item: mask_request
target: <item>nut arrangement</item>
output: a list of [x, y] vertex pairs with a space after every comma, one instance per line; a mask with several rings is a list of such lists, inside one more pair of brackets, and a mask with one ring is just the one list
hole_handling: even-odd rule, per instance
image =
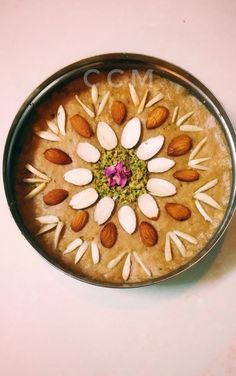
[[[99, 102], [99, 92], [96, 85], [91, 86], [91, 102], [85, 103], [77, 94], [78, 112], [67, 121], [67, 113], [62, 104], [58, 108], [55, 119], [46, 121], [49, 130], [37, 130], [35, 134], [43, 140], [58, 143], [66, 134], [66, 128], [69, 124], [75, 133], [85, 139], [78, 143], [76, 150], [78, 157], [88, 164], [89, 168], [81, 168], [69, 169], [72, 159], [69, 151], [58, 148], [46, 148], [43, 157], [49, 162], [55, 165], [69, 165], [63, 179], [72, 185], [84, 188], [73, 196], [62, 187], [48, 191], [43, 197], [44, 204], [52, 207], [52, 214], [35, 218], [41, 227], [36, 235], [40, 236], [50, 231], [54, 231], [53, 248], [58, 249], [65, 225], [53, 212], [53, 206], [58, 205], [69, 197], [69, 205], [75, 213], [71, 223], [71, 228], [75, 235], [85, 228], [89, 220], [97, 223], [100, 241], [77, 237], [63, 250], [63, 258], [75, 251], [74, 263], [79, 263], [85, 253], [90, 251], [94, 266], [102, 261], [100, 247], [110, 250], [119, 240], [120, 231], [127, 233], [127, 239], [137, 231], [144, 248], [155, 247], [159, 242], [158, 221], [159, 216], [168, 216], [176, 221], [176, 228], [166, 232], [164, 254], [166, 264], [173, 260], [173, 246], [182, 257], [186, 257], [188, 244], [196, 245], [198, 241], [195, 236], [178, 230], [178, 224], [189, 219], [192, 214], [190, 208], [181, 202], [176, 202], [175, 197], [177, 192], [176, 181], [188, 184], [199, 181], [199, 187], [190, 199], [194, 200], [196, 210], [204, 221], [212, 223], [212, 219], [203, 206], [207, 205], [217, 210], [221, 210], [219, 203], [206, 192], [219, 183], [217, 177], [201, 186], [201, 172], [209, 169], [210, 156], [196, 158], [207, 143], [207, 137], [203, 137], [197, 145], [192, 134], [204, 131], [199, 125], [185, 123], [194, 115], [193, 111], [180, 115], [181, 109], [176, 106], [173, 111], [158, 103], [164, 99], [163, 93], [157, 93], [151, 98], [147, 89], [141, 97], [133, 84], [129, 83], [130, 97], [136, 110], [136, 115], [128, 120], [126, 104], [119, 98], [111, 102], [110, 111], [113, 121], [123, 129], [119, 140], [112, 126], [104, 121], [98, 121], [95, 133], [84, 113], [92, 119], [101, 116], [109, 101], [110, 91], [105, 92]], [[137, 264], [149, 279], [152, 275], [151, 266], [146, 264], [135, 249], [126, 249], [107, 263], [107, 270], [114, 269], [123, 261], [122, 276], [124, 281], [129, 280], [133, 263]], [[52, 178], [28, 163], [25, 168], [33, 175], [24, 179], [24, 183], [37, 185], [25, 196], [26, 200], [32, 199], [46, 188]], [[158, 129], [171, 117], [172, 123], [178, 127], [180, 133], [167, 144], [167, 156], [157, 157], [165, 142], [165, 137], [158, 134]], [[188, 165], [183, 169], [174, 169], [178, 156], [189, 155]], [[141, 142], [142, 127], [146, 127], [147, 132], [157, 128], [157, 135], [148, 138]], [[172, 180], [161, 179], [160, 174], [173, 169]], [[161, 211], [158, 204], [162, 197], [171, 197]], [[137, 173], [142, 168], [143, 185], [137, 186]], [[145, 108], [149, 111], [145, 122], [140, 121], [140, 116]], [[138, 221], [137, 209], [146, 217], [145, 221]], [[111, 220], [115, 211], [117, 212], [119, 227]], [[100, 150], [90, 142], [95, 137], [99, 140]], [[93, 218], [86, 210], [95, 204]], [[104, 183], [99, 188], [98, 181]], [[111, 157], [117, 155], [118, 160]], [[185, 133], [191, 132], [191, 137]], [[98, 178], [95, 177], [99, 170]]]

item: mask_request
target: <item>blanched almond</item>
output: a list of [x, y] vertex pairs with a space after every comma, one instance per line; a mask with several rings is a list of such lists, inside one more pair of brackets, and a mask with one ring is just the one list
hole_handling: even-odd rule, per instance
[[68, 182], [75, 185], [82, 186], [88, 184], [92, 181], [93, 177], [92, 173], [89, 169], [83, 168], [78, 168], [67, 171], [64, 175], [64, 179]]
[[171, 183], [163, 179], [152, 178], [148, 180], [147, 187], [148, 191], [152, 194], [156, 196], [162, 197], [166, 197], [171, 196], [176, 194], [176, 186]]
[[160, 151], [164, 143], [164, 136], [160, 135], [158, 136], [149, 138], [149, 139], [140, 144], [136, 152], [137, 157], [142, 160], [147, 160], [151, 158]]
[[140, 138], [141, 134], [141, 124], [140, 120], [136, 117], [135, 117], [128, 121], [123, 130], [121, 137], [121, 145], [126, 149], [130, 149], [134, 147], [138, 142]]
[[94, 213], [94, 220], [100, 225], [106, 222], [110, 217], [113, 211], [115, 204], [114, 200], [112, 198], [108, 197], [102, 197], [96, 206]]
[[136, 216], [134, 211], [130, 206], [126, 205], [125, 205], [121, 207], [118, 212], [118, 218], [119, 222], [122, 227], [128, 234], [132, 234], [135, 231], [136, 227]]
[[162, 157], [158, 157], [160, 158], [155, 158], [150, 160], [148, 163], [148, 171], [150, 172], [157, 173], [161, 173], [167, 171], [172, 168], [175, 164], [175, 162], [174, 160]]
[[117, 146], [117, 138], [115, 133], [111, 127], [106, 123], [102, 121], [98, 123], [97, 128], [97, 137], [100, 144], [105, 150], [109, 150], [109, 151], [113, 149]]
[[159, 213], [159, 209], [155, 200], [150, 194], [146, 193], [144, 194], [143, 194], [138, 197], [138, 206], [142, 213], [147, 217], [151, 219], [157, 219]]
[[77, 147], [77, 153], [80, 158], [87, 162], [92, 163], [96, 163], [100, 158], [100, 153], [98, 149], [92, 145], [86, 142], [82, 142], [84, 143], [79, 143]]
[[69, 203], [70, 206], [75, 209], [82, 209], [86, 208], [90, 206], [96, 202], [98, 198], [98, 194], [96, 190], [93, 188], [88, 188], [74, 195]]

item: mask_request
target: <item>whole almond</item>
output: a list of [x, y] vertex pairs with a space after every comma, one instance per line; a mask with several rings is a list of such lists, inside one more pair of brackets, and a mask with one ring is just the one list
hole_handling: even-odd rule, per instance
[[72, 163], [72, 160], [68, 154], [61, 150], [56, 148], [50, 148], [45, 151], [44, 154], [45, 159], [46, 159], [52, 163], [60, 165], [66, 165]]
[[86, 211], [80, 211], [76, 213], [71, 222], [71, 229], [75, 232], [77, 232], [83, 229], [87, 223], [89, 218], [89, 213]]
[[172, 140], [168, 146], [167, 150], [167, 154], [170, 156], [180, 156], [185, 154], [191, 149], [192, 145], [192, 139], [187, 135], [182, 135], [178, 136], [173, 139]]
[[60, 203], [65, 200], [68, 196], [68, 191], [67, 191], [63, 189], [54, 189], [50, 191], [43, 196], [43, 200], [46, 205], [56, 205]]
[[140, 223], [139, 227], [139, 231], [141, 238], [141, 239], [145, 246], [150, 247], [154, 246], [157, 242], [158, 238], [158, 235], [156, 229], [149, 223], [144, 221]]
[[126, 114], [126, 107], [123, 102], [119, 101], [114, 101], [111, 108], [111, 114], [114, 121], [116, 123], [119, 125], [124, 121]]
[[174, 203], [167, 203], [165, 206], [166, 212], [173, 218], [178, 221], [183, 221], [189, 219], [191, 215], [191, 211], [185, 206], [180, 204]]
[[116, 225], [112, 222], [108, 222], [103, 228], [100, 233], [100, 239], [103, 246], [107, 248], [112, 248], [115, 243], [117, 239], [117, 230]]
[[190, 169], [181, 169], [183, 170], [179, 170], [174, 173], [173, 176], [178, 180], [186, 182], [191, 182], [195, 181], [199, 179], [199, 174], [196, 170]]
[[75, 131], [81, 136], [85, 138], [89, 138], [93, 135], [93, 131], [90, 125], [86, 119], [80, 115], [78, 114], [77, 114], [70, 118], [70, 122]]
[[169, 115], [169, 111], [166, 107], [162, 106], [159, 106], [152, 110], [148, 116], [146, 124], [146, 128], [149, 129], [153, 129], [161, 126], [167, 119]]

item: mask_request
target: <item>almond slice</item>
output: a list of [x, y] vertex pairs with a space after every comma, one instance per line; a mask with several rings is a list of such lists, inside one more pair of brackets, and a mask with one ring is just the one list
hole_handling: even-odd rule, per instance
[[109, 268], [107, 269], [112, 269], [118, 265], [118, 264], [127, 253], [127, 251], [125, 251], [121, 253], [116, 257], [109, 262], [107, 266]]
[[49, 181], [51, 180], [48, 176], [37, 169], [30, 164], [29, 163], [25, 165], [25, 168], [32, 173], [37, 176], [45, 180]]
[[168, 232], [169, 235], [171, 239], [175, 244], [182, 256], [185, 257], [186, 255], [186, 249], [184, 245], [178, 237], [174, 232]]
[[200, 202], [197, 200], [195, 200], [195, 203], [196, 207], [205, 220], [209, 222], [212, 222], [212, 220], [205, 210], [202, 206]]
[[85, 161], [89, 163], [96, 163], [100, 158], [100, 152], [97, 148], [90, 144], [86, 142], [82, 142], [80, 143], [79, 143], [76, 150], [79, 157], [83, 159]]
[[86, 241], [85, 240], [79, 248], [76, 254], [74, 263], [77, 264], [81, 259], [87, 250], [89, 245], [90, 244]]
[[96, 103], [98, 99], [98, 92], [97, 85], [95, 84], [93, 84], [91, 88], [91, 98], [94, 105], [96, 105]]
[[94, 241], [92, 241], [91, 244], [91, 252], [93, 263], [95, 264], [99, 263], [100, 258], [99, 249], [97, 243]]
[[171, 122], [174, 123], [176, 122], [179, 110], [179, 108], [177, 105], [174, 109]]
[[134, 117], [128, 121], [124, 127], [124, 128], [121, 135], [121, 145], [126, 149], [130, 149], [134, 147], [138, 142], [140, 138], [141, 134], [141, 123], [139, 119], [140, 118]]
[[128, 254], [125, 261], [122, 272], [122, 276], [125, 281], [128, 280], [129, 276], [130, 276], [131, 268], [131, 256], [132, 255]]
[[158, 93], [157, 95], [152, 98], [152, 99], [148, 101], [145, 107], [148, 108], [155, 104], [164, 98], [164, 97], [162, 93]]
[[78, 96], [79, 95], [75, 95], [76, 100], [77, 100], [86, 113], [92, 118], [96, 117], [95, 116], [94, 112], [83, 103]]
[[171, 246], [170, 242], [170, 238], [169, 233], [166, 234], [165, 245], [165, 249], [164, 251], [165, 259], [167, 262], [171, 261], [173, 257], [172, 256]]
[[199, 201], [201, 201], [210, 206], [216, 209], [220, 210], [221, 208], [221, 207], [212, 197], [205, 193], [196, 193], [195, 195], [194, 193], [194, 198], [198, 200]]
[[162, 157], [158, 157], [160, 158], [155, 158], [150, 160], [147, 165], [149, 173], [150, 172], [157, 173], [161, 173], [165, 172], [169, 170], [175, 165], [175, 161], [171, 159]]
[[138, 197], [138, 206], [141, 212], [147, 217], [151, 219], [157, 219], [159, 213], [159, 209], [157, 204], [155, 200], [150, 194], [146, 193], [141, 195]]
[[196, 146], [191, 152], [189, 158], [189, 160], [192, 160], [198, 153], [204, 145], [206, 143], [207, 139], [207, 137], [204, 137]]
[[45, 179], [35, 178], [27, 178], [23, 179], [24, 184], [25, 183], [32, 184], [41, 183], [45, 183]]
[[203, 157], [205, 158], [193, 159], [188, 162], [189, 167], [190, 165], [191, 167], [199, 164], [209, 160], [213, 158], [209, 157]]
[[212, 180], [201, 187], [197, 189], [198, 190], [194, 192], [196, 193], [194, 194], [203, 192], [207, 190], [208, 190], [216, 185], [217, 185], [218, 181], [218, 179], [214, 179]]
[[54, 245], [54, 250], [57, 250], [58, 245], [60, 236], [61, 234], [61, 232], [64, 226], [64, 223], [62, 222], [58, 222], [55, 232], [54, 236], [54, 240], [53, 247]]
[[66, 113], [64, 108], [61, 104], [58, 108], [57, 113], [57, 124], [61, 135], [65, 136], [66, 132], [65, 134], [66, 117]]
[[53, 215], [46, 215], [44, 216], [36, 217], [35, 219], [42, 224], [54, 224], [59, 222], [59, 218], [57, 216]]
[[133, 255], [135, 260], [141, 267], [145, 273], [146, 273], [148, 277], [151, 277], [152, 274], [151, 271], [144, 263], [135, 251], [133, 251]]
[[50, 131], [36, 131], [35, 134], [39, 137], [46, 140], [51, 141], [60, 141], [60, 138], [55, 134]]
[[117, 137], [114, 131], [106, 122], [102, 121], [98, 123], [96, 132], [98, 140], [100, 144], [103, 148], [104, 149], [109, 151], [114, 149], [117, 145], [118, 141], [117, 142]]
[[147, 185], [147, 189], [152, 195], [162, 197], [166, 197], [171, 196], [176, 194], [176, 189], [175, 185], [163, 179], [151, 178], [150, 180], [149, 178]]
[[38, 194], [43, 190], [44, 190], [47, 184], [48, 183], [42, 183], [40, 184], [26, 195], [24, 198], [26, 200], [32, 199], [34, 197]]
[[109, 91], [105, 93], [102, 99], [98, 108], [97, 115], [98, 117], [101, 114], [108, 100], [110, 93], [110, 91]]
[[122, 227], [128, 234], [132, 234], [135, 231], [137, 223], [136, 218], [135, 212], [134, 211], [130, 206], [126, 205], [123, 205], [118, 211], [118, 218], [119, 222]]
[[196, 245], [198, 243], [197, 239], [190, 235], [177, 230], [175, 230], [174, 233], [178, 236], [186, 240], [192, 244]]
[[94, 221], [100, 225], [104, 223], [109, 219], [112, 214], [115, 205], [115, 201], [110, 197], [105, 197], [101, 198], [96, 206], [94, 213]]
[[50, 130], [57, 135], [59, 134], [59, 130], [57, 126], [53, 121], [49, 120], [46, 121], [46, 122]]
[[130, 83], [128, 84], [131, 98], [135, 106], [138, 106], [139, 104], [139, 100], [136, 90], [133, 85], [134, 84]]
[[201, 127], [194, 125], [185, 124], [180, 126], [180, 130], [186, 132], [198, 132], [203, 131], [203, 127], [202, 129]]
[[42, 226], [40, 230], [36, 233], [36, 236], [38, 236], [47, 232], [51, 230], [57, 226], [57, 223], [52, 223], [50, 224], [46, 224]]
[[164, 143], [164, 136], [162, 135], [158, 135], [158, 136], [150, 138], [140, 144], [136, 151], [136, 154], [138, 158], [145, 161], [150, 159], [160, 151]]
[[69, 204], [73, 209], [77, 209], [77, 210], [86, 208], [90, 206], [96, 202], [98, 198], [98, 194], [96, 190], [93, 188], [88, 188], [72, 196], [71, 200], [70, 200]]
[[64, 255], [72, 252], [77, 248], [82, 245], [83, 242], [82, 239], [78, 238], [74, 240], [70, 243], [68, 245], [64, 251], [63, 254]]
[[180, 126], [181, 125], [195, 113], [192, 111], [190, 112], [189, 112], [181, 117], [176, 123], [177, 126]]
[[197, 164], [190, 167], [193, 169], [195, 169], [199, 170], [208, 171], [209, 169], [209, 167], [203, 166], [199, 164]]
[[137, 113], [140, 114], [142, 113], [145, 106], [146, 101], [148, 94], [149, 90], [146, 90], [142, 99], [138, 108]]
[[93, 180], [93, 176], [92, 172], [88, 169], [84, 168], [78, 168], [67, 171], [64, 175], [64, 177], [65, 181], [78, 186], [83, 186], [88, 184]]

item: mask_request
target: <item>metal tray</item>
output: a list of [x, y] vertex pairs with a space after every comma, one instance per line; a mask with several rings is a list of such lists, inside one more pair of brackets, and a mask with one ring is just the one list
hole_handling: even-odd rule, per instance
[[[66, 273], [81, 281], [104, 287], [117, 287], [121, 288], [145, 286], [166, 280], [179, 274], [188, 269], [199, 261], [212, 250], [222, 236], [228, 225], [233, 215], [236, 204], [236, 139], [233, 126], [224, 109], [217, 99], [207, 87], [188, 72], [170, 63], [157, 58], [143, 55], [126, 53], [113, 53], [88, 58], [77, 62], [62, 69], [50, 77], [37, 88], [34, 91], [23, 104], [19, 110], [11, 126], [6, 142], [3, 161], [3, 175], [5, 192], [9, 207], [16, 223], [22, 233], [35, 250], [52, 264]], [[77, 275], [66, 269], [53, 259], [39, 246], [22, 221], [21, 215], [17, 207], [14, 189], [14, 169], [20, 148], [24, 140], [24, 134], [36, 107], [49, 96], [54, 91], [58, 89], [77, 77], [83, 75], [88, 69], [97, 69], [100, 71], [115, 69], [150, 69], [158, 74], [171, 80], [185, 87], [204, 104], [217, 119], [221, 126], [227, 140], [232, 160], [232, 171], [233, 175], [231, 195], [227, 210], [223, 219], [217, 231], [205, 247], [190, 261], [176, 270], [168, 274], [149, 281], [137, 283], [124, 283], [116, 284], [101, 282]]]

